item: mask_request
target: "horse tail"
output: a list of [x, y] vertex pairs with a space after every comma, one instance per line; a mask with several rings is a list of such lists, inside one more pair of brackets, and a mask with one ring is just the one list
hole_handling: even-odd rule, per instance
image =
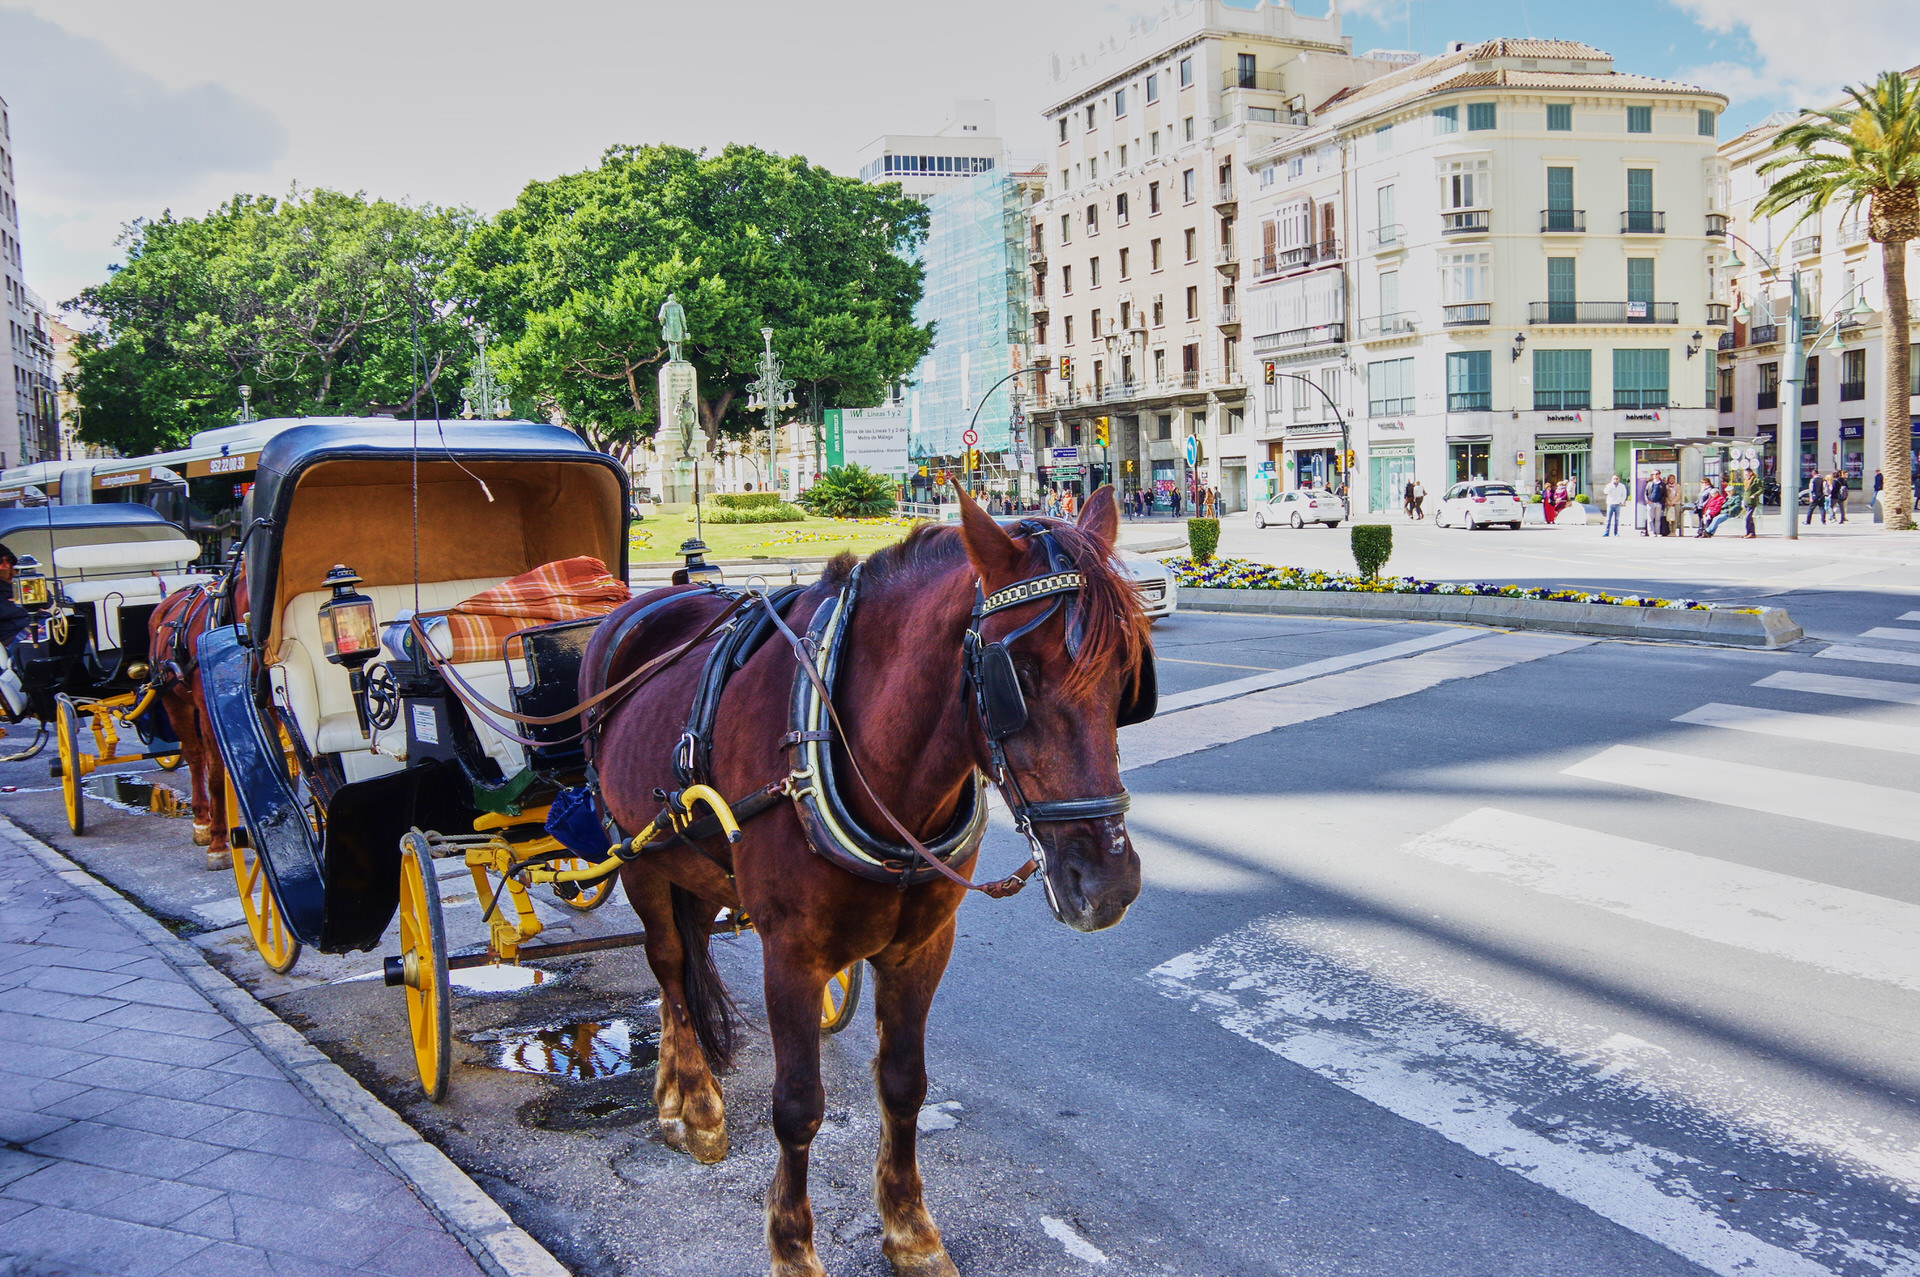
[[683, 981], [688, 1013], [707, 1063], [716, 1074], [730, 1070], [735, 1046], [736, 1008], [711, 955], [709, 926], [716, 910], [697, 895], [676, 885], [670, 888], [673, 921], [684, 952]]

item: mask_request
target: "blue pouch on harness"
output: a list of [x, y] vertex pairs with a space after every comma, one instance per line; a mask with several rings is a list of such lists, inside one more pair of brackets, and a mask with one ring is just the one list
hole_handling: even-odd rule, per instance
[[605, 859], [609, 851], [610, 843], [599, 818], [591, 789], [583, 786], [564, 789], [551, 802], [545, 824], [546, 832], [581, 857], [596, 862]]

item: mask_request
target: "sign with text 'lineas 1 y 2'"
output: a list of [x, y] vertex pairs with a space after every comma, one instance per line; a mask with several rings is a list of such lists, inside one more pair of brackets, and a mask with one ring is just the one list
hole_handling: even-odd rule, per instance
[[857, 464], [880, 473], [903, 474], [908, 470], [908, 414], [905, 405], [862, 409], [827, 409], [824, 413], [824, 448], [826, 464], [830, 467]]

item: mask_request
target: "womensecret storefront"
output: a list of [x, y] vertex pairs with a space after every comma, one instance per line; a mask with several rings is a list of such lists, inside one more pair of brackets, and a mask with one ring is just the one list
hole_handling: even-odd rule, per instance
[[1571, 493], [1592, 495], [1592, 436], [1537, 436], [1535, 446], [1538, 462], [1538, 475], [1543, 484], [1550, 487], [1567, 481]]

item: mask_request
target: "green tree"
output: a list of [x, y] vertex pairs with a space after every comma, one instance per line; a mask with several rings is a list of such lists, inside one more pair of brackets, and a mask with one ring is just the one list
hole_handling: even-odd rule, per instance
[[286, 200], [239, 195], [201, 219], [163, 216], [130, 224], [122, 236], [128, 260], [107, 279], [68, 303], [99, 325], [81, 344], [74, 381], [83, 439], [136, 454], [182, 444], [192, 432], [233, 422], [241, 384], [247, 384], [260, 415], [358, 415], [377, 407], [409, 411], [415, 403], [416, 366], [413, 330], [417, 323], [425, 377], [421, 410], [451, 411], [459, 405], [457, 378], [441, 373], [467, 365], [472, 345], [458, 321], [433, 301], [434, 289], [465, 235], [469, 218], [464, 212], [399, 204], [324, 190], [295, 190]]
[[712, 436], [743, 436], [764, 423], [742, 409], [762, 346], [759, 328], [768, 325], [789, 377], [819, 386], [823, 399], [852, 406], [877, 404], [891, 382], [913, 369], [932, 342], [932, 331], [911, 318], [922, 291], [921, 268], [906, 256], [926, 235], [927, 212], [892, 186], [870, 186], [792, 158], [738, 145], [711, 156], [670, 146], [610, 147], [598, 168], [528, 185], [514, 205], [473, 234], [446, 284], [445, 295], [473, 297], [477, 314], [501, 337], [500, 363], [510, 382], [559, 414], [595, 446], [622, 454], [657, 431], [657, 373], [668, 355], [656, 317], [668, 293], [675, 293], [686, 312], [691, 339], [683, 354], [699, 369], [702, 423]]
[[1868, 237], [1880, 244], [1885, 296], [1883, 405], [1884, 441], [1882, 510], [1887, 525], [1900, 530], [1914, 527], [1909, 414], [1909, 305], [1906, 278], [1906, 244], [1920, 236], [1920, 94], [1906, 74], [1888, 70], [1873, 83], [1845, 90], [1853, 105], [1811, 112], [1776, 135], [1772, 147], [1778, 153], [1759, 167], [1761, 176], [1777, 175], [1755, 208], [1757, 215], [1796, 212], [1802, 221], [1838, 201], [1850, 210], [1868, 204]]

